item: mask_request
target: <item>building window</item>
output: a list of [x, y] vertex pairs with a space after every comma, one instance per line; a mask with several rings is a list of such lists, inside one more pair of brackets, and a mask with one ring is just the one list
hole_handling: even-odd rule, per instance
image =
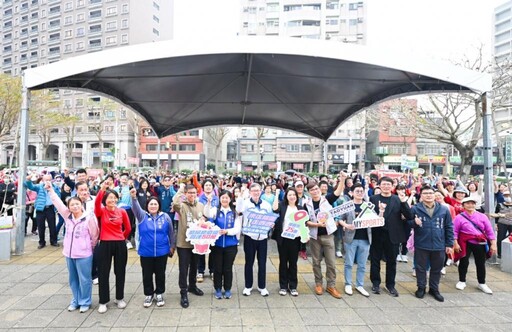
[[81, 22], [85, 20], [85, 14], [83, 13], [79, 13], [78, 15], [77, 13], [76, 20], [77, 22]]
[[[179, 147], [179, 151], [196, 151], [196, 145], [194, 144], [180, 144]], [[172, 147], [172, 151], [176, 151], [177, 148], [175, 143], [174, 145], [173, 143]]]
[[153, 20], [157, 23], [159, 23], [159, 18], [155, 15], [153, 15]]
[[153, 7], [157, 10], [161, 9], [160, 8], [160, 6], [155, 2], [153, 2]]
[[81, 98], [77, 99], [76, 99], [75, 103], [76, 107], [83, 107], [84, 103], [84, 100]]
[[71, 38], [72, 36], [72, 30], [65, 30], [64, 33], [64, 37], [67, 38]]
[[72, 2], [66, 2], [65, 5], [65, 9], [66, 11], [71, 10], [73, 9], [73, 5]]
[[113, 45], [117, 44], [117, 36], [114, 35], [114, 36], [107, 37], [106, 40], [106, 45]]
[[76, 7], [78, 8], [79, 7], [83, 7], [85, 4], [85, 0], [77, 0], [76, 3], [77, 3]]
[[142, 135], [145, 137], [155, 137], [156, 135], [156, 133], [150, 128], [146, 128], [142, 129]]
[[123, 29], [128, 28], [128, 21], [129, 20], [126, 19], [122, 20], [122, 25], [121, 25]]
[[120, 128], [119, 126], [121, 132], [126, 132], [127, 130], [127, 126], [126, 124], [122, 124], [121, 126], [120, 124]]
[[100, 126], [99, 124], [97, 125], [89, 125], [88, 128], [88, 132], [92, 133], [99, 132], [100, 130]]
[[199, 130], [190, 130], [189, 133], [190, 136], [199, 136]]
[[159, 36], [159, 31], [157, 29], [153, 28], [153, 34], [156, 34], [154, 35]]
[[85, 42], [77, 42], [76, 45], [76, 50], [78, 51], [83, 50], [85, 46], [84, 43]]
[[122, 9], [122, 14], [124, 14], [128, 13], [128, 4], [123, 4]]
[[337, 150], [337, 146], [335, 145], [328, 145], [328, 152], [333, 152], [334, 154]]
[[126, 110], [123, 109], [119, 111], [120, 117], [120, 119], [125, 119], [127, 118], [127, 114]]
[[271, 144], [264, 144], [264, 152], [272, 152], [273, 150], [273, 145]]
[[65, 44], [64, 47], [64, 52], [69, 53], [67, 52], [72, 52], [72, 44]]
[[77, 37], [81, 37], [85, 35], [85, 28], [83, 27], [78, 27], [76, 30], [76, 35]]
[[111, 6], [113, 7], [108, 7], [106, 12], [106, 16], [110, 16], [118, 14], [117, 13], [117, 6]]
[[75, 133], [80, 134], [83, 132], [83, 128], [81, 127], [76, 127], [75, 129]]
[[90, 11], [89, 14], [89, 19], [100, 18], [101, 18], [102, 15], [101, 10], [93, 10], [95, 11]]
[[124, 43], [128, 43], [128, 36], [129, 35], [125, 34], [123, 35], [122, 36], [122, 41], [121, 41], [124, 45]]
[[105, 127], [104, 125], [104, 131], [108, 133], [110, 133], [114, 131], [114, 126], [110, 125], [106, 125]]
[[299, 147], [300, 149], [299, 144], [290, 144], [286, 145], [286, 152], [297, 152], [301, 151], [299, 149]]
[[307, 144], [302, 144], [301, 147], [301, 151], [304, 152], [311, 152], [311, 145]]
[[64, 19], [64, 23], [65, 25], [69, 25], [73, 23], [72, 20], [72, 16], [66, 16]]
[[106, 26], [106, 30], [109, 31], [116, 30], [117, 28], [117, 21], [109, 21], [111, 22], [107, 22]]

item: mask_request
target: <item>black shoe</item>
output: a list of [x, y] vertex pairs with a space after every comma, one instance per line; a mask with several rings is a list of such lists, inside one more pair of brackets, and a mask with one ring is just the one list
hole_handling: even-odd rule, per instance
[[188, 296], [186, 294], [182, 294], [181, 297], [180, 304], [183, 308], [187, 308], [189, 307], [189, 303]]
[[192, 287], [190, 287], [188, 288], [188, 292], [189, 292], [195, 295], [199, 296], [203, 296], [204, 294], [205, 293], [196, 286]]
[[390, 288], [386, 287], [386, 288], [391, 296], [396, 297], [400, 296], [399, 295], [399, 294], [395, 288]]
[[56, 247], [60, 247], [60, 244], [58, 243], [52, 243], [51, 246]]
[[415, 291], [415, 296], [420, 299], [424, 298], [425, 292], [425, 288], [418, 288], [416, 292]]
[[378, 286], [372, 286], [372, 289], [371, 289], [374, 294], [380, 294], [380, 287]]
[[439, 291], [429, 289], [428, 293], [434, 297], [434, 299], [440, 302], [444, 302], [444, 298], [440, 293]]
[[39, 244], [37, 248], [40, 249], [44, 248], [46, 245], [44, 244], [40, 244], [40, 246]]

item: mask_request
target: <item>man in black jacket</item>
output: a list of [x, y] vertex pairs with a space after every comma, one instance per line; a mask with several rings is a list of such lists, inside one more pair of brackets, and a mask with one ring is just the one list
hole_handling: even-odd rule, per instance
[[400, 243], [406, 242], [409, 234], [406, 234], [407, 220], [414, 219], [407, 201], [407, 197], [403, 191], [399, 196], [392, 194], [393, 184], [393, 180], [388, 177], [382, 177], [379, 183], [381, 190], [381, 194], [375, 195], [370, 197], [370, 201], [375, 205], [375, 212], [384, 217], [386, 224], [382, 227], [377, 227], [372, 229], [372, 243], [370, 247], [371, 266], [370, 271], [370, 279], [372, 283], [372, 292], [375, 294], [380, 294], [380, 285], [381, 281], [380, 272], [380, 261], [384, 253], [386, 261], [386, 287], [390, 294], [395, 297], [400, 296], [395, 288], [396, 266], [396, 258], [398, 254]]
[[13, 212], [12, 205], [14, 205], [16, 194], [16, 187], [11, 181], [11, 176], [6, 174], [3, 179], [3, 182], [0, 183], [0, 209], [3, 213], [4, 204], [5, 202], [5, 207], [10, 206], [7, 210], [7, 215], [12, 216]]

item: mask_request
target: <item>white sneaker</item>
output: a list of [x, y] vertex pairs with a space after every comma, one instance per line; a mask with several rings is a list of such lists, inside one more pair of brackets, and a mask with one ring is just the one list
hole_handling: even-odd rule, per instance
[[131, 242], [129, 241], [127, 241], [126, 244], [126, 246], [128, 250], [133, 249], [133, 246]]
[[412, 272], [412, 276], [415, 277], [416, 277], [416, 271], [413, 267]]
[[285, 289], [280, 289], [279, 291], [279, 295], [283, 296], [287, 295], [287, 290]]
[[269, 293], [267, 289], [265, 288], [262, 289], [258, 288], [258, 292], [259, 291], [261, 295], [265, 297], [269, 295]]
[[451, 266], [451, 265], [453, 262], [453, 260], [449, 258], [446, 263], [446, 266]]
[[345, 285], [345, 289], [344, 289], [346, 294], [348, 295], [352, 295], [353, 293], [352, 286], [350, 285]]
[[196, 281], [199, 283], [202, 283], [204, 281], [204, 277], [202, 273], [198, 273], [196, 277]]
[[94, 278], [92, 281], [93, 285], [98, 285], [99, 283], [99, 279], [98, 278]]
[[98, 312], [101, 314], [105, 313], [106, 311], [107, 313], [107, 305], [105, 304], [100, 304], [98, 308]]
[[364, 288], [363, 286], [357, 286], [356, 289], [359, 293], [366, 297], [369, 297], [370, 295]]
[[123, 299], [119, 300], [118, 301], [117, 299], [113, 302], [116, 303], [118, 308], [121, 309], [122, 309], [126, 308], [127, 304], [126, 303]]
[[74, 311], [78, 309], [79, 308], [75, 306], [71, 304], [70, 304], [67, 309], [70, 313], [71, 312]]
[[340, 258], [344, 257], [343, 256], [341, 251], [336, 251], [336, 257]]
[[408, 259], [407, 255], [402, 255], [402, 262], [407, 263], [408, 263]]
[[489, 294], [493, 294], [492, 290], [485, 284], [479, 284], [478, 287], [478, 289], [482, 290], [484, 293]]
[[440, 272], [442, 275], [446, 275], [446, 267], [443, 267]]
[[244, 288], [243, 292], [241, 293], [245, 296], [250, 296], [251, 294], [252, 288]]
[[459, 281], [456, 285], [456, 289], [460, 290], [464, 290], [466, 287], [466, 282], [463, 282]]
[[398, 254], [396, 260], [398, 262], [402, 262], [402, 255], [400, 254]]

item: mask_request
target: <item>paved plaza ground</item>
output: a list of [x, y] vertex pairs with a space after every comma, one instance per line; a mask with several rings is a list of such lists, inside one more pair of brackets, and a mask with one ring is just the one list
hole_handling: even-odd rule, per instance
[[[60, 248], [47, 247], [37, 251], [37, 236], [27, 236], [26, 241], [26, 253], [22, 256], [13, 256], [10, 261], [0, 262], [0, 331], [250, 331], [451, 331], [512, 331], [512, 275], [501, 272], [498, 266], [487, 265], [487, 283], [493, 291], [494, 295], [487, 295], [478, 290], [474, 263], [471, 262], [468, 278], [468, 287], [463, 291], [455, 290], [455, 284], [458, 280], [457, 268], [453, 266], [447, 268], [447, 275], [442, 277], [440, 290], [445, 297], [445, 303], [436, 302], [429, 294], [422, 300], [413, 297], [416, 286], [415, 278], [411, 274], [411, 263], [398, 263], [397, 286], [400, 296], [396, 299], [384, 292], [366, 298], [354, 291], [354, 296], [343, 295], [341, 301], [326, 294], [318, 296], [313, 293], [314, 280], [310, 259], [306, 261], [299, 258], [299, 297], [278, 295], [278, 256], [274, 241], [270, 242], [269, 257], [267, 264], [267, 286], [271, 295], [264, 298], [254, 291], [250, 297], [242, 296], [243, 282], [243, 250], [240, 246], [235, 265], [233, 298], [229, 300], [218, 300], [213, 297], [212, 281], [208, 278], [199, 286], [206, 294], [201, 297], [189, 295], [190, 305], [189, 309], [182, 309], [179, 304], [177, 257], [172, 258], [168, 264], [167, 275], [166, 306], [159, 308], [153, 306], [147, 309], [142, 307], [143, 299], [141, 267], [136, 252], [131, 249], [128, 260], [125, 293], [128, 306], [123, 310], [117, 309], [112, 302], [107, 313], [99, 314], [96, 310], [98, 306], [97, 285], [93, 291], [93, 308], [86, 313], [70, 312], [66, 310], [71, 298], [67, 280], [68, 274]], [[343, 276], [343, 259], [337, 258], [337, 286], [340, 291], [344, 289]], [[370, 282], [366, 280], [366, 288], [370, 291]]]

